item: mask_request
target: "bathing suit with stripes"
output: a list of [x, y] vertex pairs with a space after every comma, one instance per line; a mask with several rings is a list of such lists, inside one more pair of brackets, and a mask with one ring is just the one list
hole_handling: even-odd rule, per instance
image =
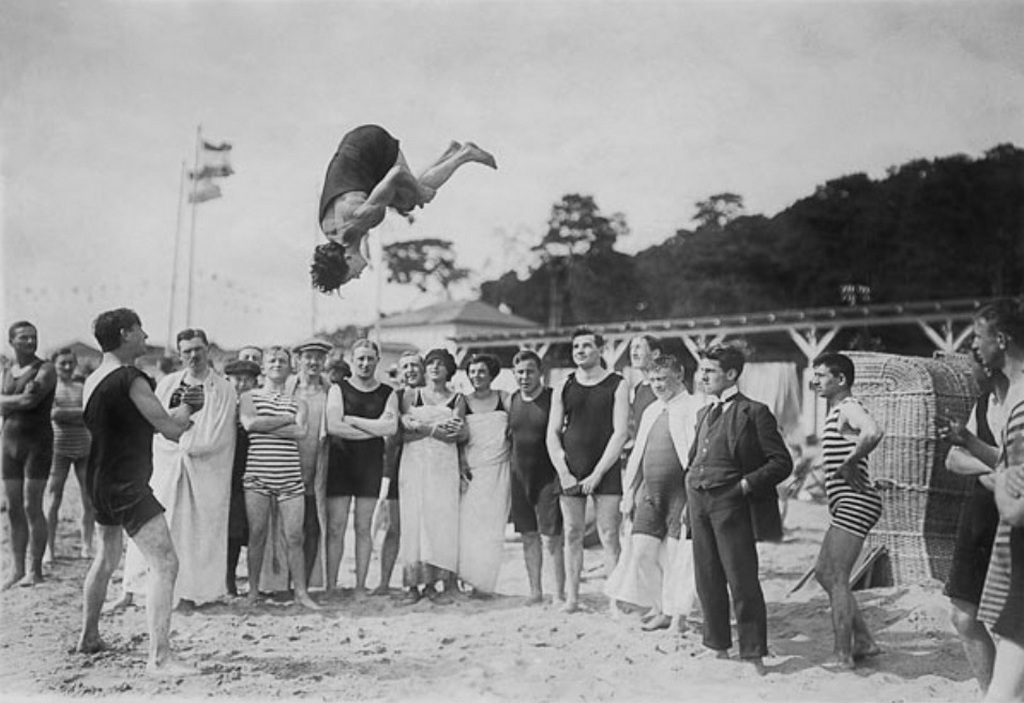
[[845, 403], [862, 404], [856, 398], [848, 397], [832, 409], [826, 419], [821, 441], [825, 470], [826, 493], [831, 520], [831, 525], [847, 531], [863, 539], [880, 518], [882, 510], [881, 497], [869, 479], [866, 456], [857, 462], [857, 470], [869, 487], [866, 491], [858, 491], [838, 473], [838, 468], [855, 450], [857, 439], [843, 435], [840, 431], [840, 410]]
[[[267, 496], [276, 497], [278, 501], [303, 496], [304, 488], [297, 440], [276, 436], [270, 433], [250, 432], [249, 437], [249, 446], [245, 473], [243, 479], [243, 488]], [[298, 412], [298, 403], [294, 397], [271, 391], [257, 389], [250, 392], [257, 416], [294, 415]]]

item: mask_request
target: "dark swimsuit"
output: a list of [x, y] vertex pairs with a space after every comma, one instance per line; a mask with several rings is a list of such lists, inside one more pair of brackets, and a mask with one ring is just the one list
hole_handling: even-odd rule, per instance
[[[50, 417], [56, 386], [35, 407], [22, 410], [9, 410], [4, 417], [2, 431], [2, 455], [0, 472], [4, 480], [45, 480], [49, 477], [52, 461], [54, 435]], [[23, 393], [26, 387], [36, 379], [45, 360], [36, 359], [31, 366], [32, 370], [17, 379], [10, 373], [6, 374], [2, 391], [4, 395], [15, 395]]]
[[318, 222], [322, 222], [330, 205], [334, 200], [348, 192], [362, 192], [369, 195], [396, 163], [399, 153], [399, 141], [378, 125], [363, 125], [347, 133], [342, 140], [328, 167], [320, 200]]

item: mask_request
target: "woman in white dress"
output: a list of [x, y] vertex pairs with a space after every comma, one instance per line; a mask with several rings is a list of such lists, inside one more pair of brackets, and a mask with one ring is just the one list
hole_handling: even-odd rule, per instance
[[[443, 349], [433, 349], [424, 357], [426, 384], [423, 388], [407, 389], [400, 404], [403, 445], [399, 471], [400, 556], [403, 564], [403, 578], [407, 589], [406, 602], [413, 603], [426, 596], [439, 603], [449, 602], [458, 564], [459, 496], [460, 475], [457, 443], [466, 438], [465, 407], [462, 396], [448, 388], [448, 382], [457, 368], [453, 356]], [[439, 580], [445, 583], [444, 593], [439, 593], [434, 587]]]
[[505, 529], [508, 519], [511, 499], [510, 488], [510, 451], [508, 433], [508, 417], [509, 397], [507, 393], [492, 389], [491, 384], [501, 369], [499, 360], [487, 353], [472, 356], [466, 370], [474, 391], [466, 397], [466, 421], [469, 435], [463, 449], [463, 470], [466, 480], [459, 508], [459, 530], [458, 575], [471, 588], [473, 594], [483, 596], [494, 592], [501, 563]]

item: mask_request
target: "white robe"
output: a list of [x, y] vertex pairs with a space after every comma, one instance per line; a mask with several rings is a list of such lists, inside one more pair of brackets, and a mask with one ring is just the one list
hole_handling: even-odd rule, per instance
[[464, 447], [464, 460], [473, 475], [459, 501], [459, 521], [458, 574], [465, 581], [483, 592], [494, 593], [502, 561], [505, 529], [508, 519], [511, 500], [510, 488], [510, 454], [508, 438], [508, 414], [504, 409], [488, 412], [467, 414], [466, 419], [470, 436]]
[[[230, 488], [235, 439], [236, 394], [230, 382], [211, 371], [203, 382], [205, 406], [191, 417], [194, 425], [175, 443], [158, 434], [154, 436], [152, 488], [155, 496], [166, 510], [165, 515], [180, 565], [172, 601], [187, 599], [199, 604], [213, 601], [226, 594], [227, 528], [230, 505]], [[146, 592], [146, 564], [139, 549], [131, 541], [126, 555], [124, 586], [128, 592]], [[166, 409], [185, 372], [180, 371], [166, 376], [158, 383], [155, 394]]]
[[[657, 564], [649, 568], [638, 560], [632, 549], [632, 536], [626, 541], [618, 563], [605, 585], [605, 594], [612, 599], [655, 608], [668, 615], [688, 615], [696, 602], [696, 587], [690, 540], [665, 537], [659, 546]], [[667, 406], [670, 436], [681, 466], [687, 467], [689, 449], [696, 431], [696, 414], [701, 405], [700, 401], [683, 390], [667, 403], [657, 400], [647, 407], [641, 419], [635, 444], [628, 460], [624, 488], [632, 484], [641, 468], [643, 456], [652, 426]], [[632, 522], [624, 521], [629, 530]]]

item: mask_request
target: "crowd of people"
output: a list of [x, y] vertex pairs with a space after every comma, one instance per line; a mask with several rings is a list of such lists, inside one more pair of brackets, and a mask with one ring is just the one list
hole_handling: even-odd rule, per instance
[[[48, 361], [37, 356], [37, 330], [27, 320], [12, 324], [8, 337], [16, 359], [1, 381], [3, 479], [13, 568], [3, 586], [39, 584], [54, 553], [58, 510], [71, 466], [82, 486], [81, 555], [95, 557], [84, 585], [82, 652], [101, 650], [99, 623], [111, 576], [124, 558], [122, 605], [144, 592], [150, 618], [150, 671], [180, 673], [168, 641], [171, 612], [238, 595], [237, 573], [244, 546], [248, 604], [284, 591], [301, 607], [317, 611], [338, 592], [348, 524], [353, 523], [355, 558], [354, 598], [388, 596], [395, 566], [402, 568], [401, 604], [494, 597], [509, 521], [521, 536], [531, 604], [544, 602], [545, 562], [553, 598], [568, 614], [584, 608], [580, 597], [588, 501], [592, 502], [613, 614], [631, 605], [645, 609], [643, 629], [684, 628], [699, 601], [704, 645], [726, 660], [734, 644], [730, 610], [735, 616], [739, 658], [764, 674], [768, 645], [767, 609], [759, 571], [757, 542], [783, 539], [778, 486], [793, 472], [793, 460], [770, 409], [738, 391], [746, 357], [736, 346], [716, 345], [703, 351], [696, 375], [688, 382], [683, 364], [649, 334], [632, 339], [629, 358], [643, 379], [635, 385], [603, 362], [601, 335], [582, 327], [571, 336], [573, 370], [554, 388], [546, 386], [543, 360], [527, 349], [512, 358], [513, 393], [493, 388], [502, 363], [490, 354], [472, 354], [463, 365], [472, 391], [455, 391], [456, 359], [444, 348], [402, 355], [393, 385], [379, 380], [380, 347], [368, 339], [357, 340], [342, 364], [331, 345], [314, 337], [294, 346], [246, 347], [218, 373], [211, 362], [206, 332], [184, 329], [175, 337], [182, 368], [154, 382], [134, 366], [147, 340], [138, 315], [124, 308], [101, 313], [93, 326], [104, 360], [83, 382], [75, 379], [75, 354], [62, 348]], [[1001, 301], [978, 312], [972, 350], [991, 385], [967, 423], [946, 418], [939, 433], [955, 445], [948, 458], [949, 470], [980, 477], [964, 519], [947, 591], [970, 664], [989, 700], [1019, 700], [1024, 683], [1024, 310], [1014, 301]], [[881, 653], [850, 589], [850, 576], [867, 535], [882, 514], [883, 502], [869, 475], [867, 458], [884, 433], [854, 394], [855, 368], [847, 355], [827, 352], [813, 362], [813, 388], [829, 405], [821, 439], [825, 492], [831, 519], [814, 572], [830, 598], [836, 667], [846, 669]], [[380, 534], [380, 580], [369, 590], [371, 553]]]

